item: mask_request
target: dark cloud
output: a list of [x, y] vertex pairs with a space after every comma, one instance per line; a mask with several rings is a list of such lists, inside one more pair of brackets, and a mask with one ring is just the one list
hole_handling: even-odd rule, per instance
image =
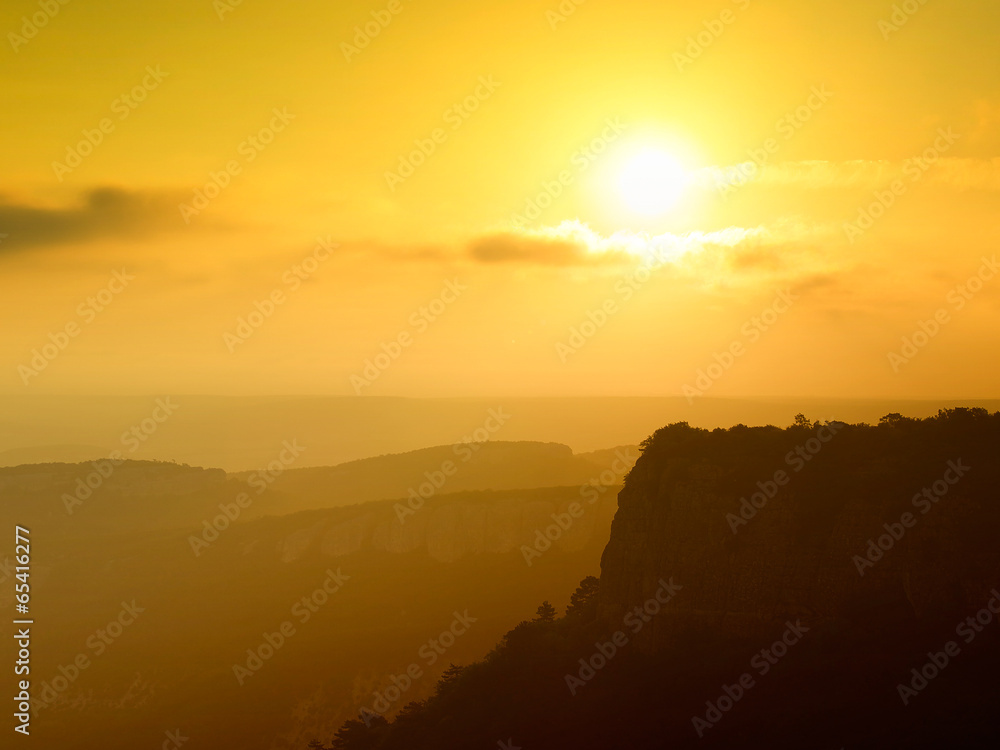
[[593, 262], [593, 258], [589, 258], [588, 246], [583, 242], [564, 237], [555, 237], [510, 233], [502, 233], [479, 238], [472, 242], [469, 248], [470, 255], [478, 261], [488, 263], [517, 262], [525, 262], [549, 265], [573, 265]]
[[131, 192], [115, 188], [99, 188], [86, 193], [81, 205], [64, 208], [43, 207], [20, 204], [0, 199], [0, 251], [55, 245], [72, 244], [105, 237], [140, 236], [169, 227], [171, 217], [176, 215], [176, 204], [166, 196]]

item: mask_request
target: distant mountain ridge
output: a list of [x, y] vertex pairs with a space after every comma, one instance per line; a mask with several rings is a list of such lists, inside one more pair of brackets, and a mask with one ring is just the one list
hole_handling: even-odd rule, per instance
[[[493, 437], [509, 441], [526, 440], [567, 444], [577, 453], [602, 449], [612, 445], [633, 444], [665, 424], [682, 421], [704, 428], [727, 427], [734, 424], [789, 424], [799, 410], [823, 418], [873, 422], [886, 413], [901, 412], [913, 416], [932, 416], [940, 407], [971, 406], [1000, 410], [1000, 400], [980, 399], [949, 402], [899, 399], [794, 399], [698, 398], [692, 403], [683, 397], [578, 397], [413, 399], [384, 397], [288, 396], [226, 396], [173, 394], [171, 401], [178, 409], [129, 457], [147, 460], [166, 460], [233, 471], [247, 471], [267, 466], [284, 441], [296, 439], [308, 448], [296, 466], [331, 466], [358, 459], [460, 442], [485, 422], [491, 409], [501, 407], [512, 416]], [[14, 450], [6, 460], [0, 452], [0, 464], [79, 460], [60, 446], [104, 446], [98, 456], [122, 447], [123, 434], [153, 414], [158, 396], [51, 396], [32, 392], [0, 397], [0, 451]]]
[[[272, 481], [271, 488], [287, 497], [283, 512], [289, 512], [394, 498], [423, 499], [437, 494], [483, 490], [502, 490], [570, 486], [601, 481], [601, 474], [610, 470], [614, 477], [607, 484], [619, 481], [638, 456], [637, 446], [624, 446], [587, 454], [574, 454], [568, 446], [553, 443], [488, 441], [434, 447], [403, 453], [358, 460], [330, 467], [290, 468]], [[241, 480], [246, 480], [255, 472], [242, 472], [231, 475]]]
[[[40, 746], [120, 749], [148, 744], [150, 729], [181, 724], [184, 734], [212, 747], [299, 747], [317, 734], [330, 734], [383, 687], [386, 675], [418, 659], [426, 674], [408, 689], [407, 698], [426, 697], [450, 660], [465, 662], [482, 657], [502, 633], [552, 592], [567, 592], [583, 576], [595, 574], [611, 529], [621, 477], [636, 453], [624, 447], [581, 457], [560, 445], [481, 443], [467, 463], [414, 509], [403, 490], [426, 471], [441, 471], [442, 460], [460, 460], [452, 445], [313, 470], [231, 475], [220, 470], [149, 461], [25, 465], [0, 469], [0, 522], [30, 526], [36, 554], [32, 567], [33, 613], [41, 623], [60, 621], [58, 630], [45, 630], [45, 649], [34, 655], [35, 697], [45, 702], [33, 731]], [[99, 660], [67, 686], [60, 671], [124, 602], [134, 602], [146, 611]], [[233, 669], [286, 619], [295, 623], [296, 635], [260, 671], [238, 684]], [[417, 656], [422, 645], [446, 628], [457, 608], [476, 620], [474, 626], [433, 666]], [[303, 609], [302, 599], [333, 574], [347, 582], [317, 611]], [[13, 606], [16, 578], [0, 570], [0, 606]], [[559, 487], [519, 487], [531, 481], [568, 483]], [[318, 498], [327, 506], [298, 512]], [[356, 491], [378, 478], [376, 490]], [[14, 565], [0, 553], [0, 565]]]
[[286, 515], [305, 510], [350, 506], [379, 500], [406, 500], [413, 489], [423, 499], [460, 492], [578, 486], [589, 483], [617, 484], [638, 456], [636, 447], [624, 446], [581, 456], [560, 444], [487, 442], [426, 448], [408, 453], [359, 460], [336, 466], [294, 469], [294, 461], [258, 471], [227, 474], [223, 471], [166, 462], [104, 459], [77, 464], [49, 463], [0, 468], [0, 520], [32, 519], [53, 532], [94, 526], [115, 534], [144, 529], [193, 528], [218, 515], [220, 504], [230, 506], [242, 494], [247, 500], [239, 515], [240, 522], [267, 515]]

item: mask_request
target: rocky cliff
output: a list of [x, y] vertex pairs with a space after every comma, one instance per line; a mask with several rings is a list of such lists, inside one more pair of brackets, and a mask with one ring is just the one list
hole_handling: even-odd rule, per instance
[[1000, 585], [1000, 553], [995, 537], [1000, 517], [1000, 413], [991, 415], [982, 410], [953, 410], [927, 420], [909, 420], [891, 414], [877, 426], [806, 423], [787, 429], [738, 427], [710, 432], [679, 423], [659, 430], [643, 444], [643, 454], [627, 478], [602, 564], [599, 612], [610, 623], [620, 623], [627, 612], [651, 597], [662, 578], [683, 587], [670, 603], [652, 617], [635, 639], [639, 648], [656, 652], [688, 630], [717, 631], [720, 636], [773, 634], [786, 620], [800, 618], [804, 623], [879, 629], [896, 624], [958, 619], [983, 607], [992, 589]]
[[[370, 503], [333, 512], [309, 514], [268, 522], [285, 525], [295, 523], [300, 527], [283, 536], [277, 544], [279, 559], [287, 564], [312, 553], [328, 557], [341, 557], [365, 550], [397, 554], [418, 551], [437, 561], [451, 563], [476, 554], [501, 554], [520, 551], [532, 564], [549, 552], [576, 552], [589, 545], [604, 545], [615, 510], [616, 486], [607, 486], [592, 504], [582, 496], [580, 487], [494, 492], [460, 493], [434, 498], [415, 510], [405, 501]], [[574, 516], [570, 515], [571, 506], [576, 506]]]

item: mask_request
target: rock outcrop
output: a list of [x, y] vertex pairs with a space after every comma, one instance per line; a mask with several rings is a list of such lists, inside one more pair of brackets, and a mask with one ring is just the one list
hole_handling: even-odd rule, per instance
[[[579, 487], [517, 491], [462, 493], [435, 498], [415, 512], [404, 501], [373, 503], [323, 514], [308, 514], [316, 519], [284, 536], [278, 543], [279, 558], [287, 564], [314, 552], [327, 557], [341, 557], [365, 550], [396, 554], [421, 551], [439, 562], [451, 563], [476, 554], [503, 554], [526, 547], [559, 552], [579, 551], [588, 545], [602, 545], [606, 542], [615, 508], [616, 487], [607, 487], [604, 496], [592, 504], [581, 497]], [[575, 519], [568, 514], [573, 503], [581, 510]], [[564, 522], [559, 526], [554, 515]]]
[[1000, 550], [995, 540], [1000, 523], [1000, 415], [978, 410], [955, 410], [925, 421], [886, 417], [879, 426], [802, 424], [788, 429], [739, 427], [711, 432], [677, 424], [661, 429], [643, 444], [644, 452], [625, 482], [609, 543], [603, 555], [599, 611], [612, 624], [653, 595], [660, 579], [673, 580], [682, 590], [634, 639], [640, 648], [656, 652], [686, 631], [716, 631], [722, 636], [773, 635], [785, 620], [801, 618], [804, 623], [879, 629], [905, 623], [959, 619], [983, 607], [993, 588], [1000, 586]]

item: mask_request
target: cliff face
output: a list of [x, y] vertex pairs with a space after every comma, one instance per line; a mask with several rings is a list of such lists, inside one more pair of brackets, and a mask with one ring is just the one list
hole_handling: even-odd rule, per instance
[[826, 428], [737, 428], [707, 432], [679, 424], [658, 431], [646, 444], [619, 497], [619, 508], [603, 558], [599, 610], [610, 624], [620, 623], [627, 612], [651, 597], [661, 578], [683, 587], [673, 600], [651, 619], [634, 640], [640, 648], [655, 652], [689, 629], [717, 631], [721, 635], [772, 635], [785, 620], [874, 628], [961, 618], [981, 608], [1000, 581], [1000, 554], [995, 540], [1000, 516], [1000, 415], [961, 411], [930, 420], [887, 422], [876, 427], [835, 424]]
[[[606, 541], [615, 507], [615, 487], [610, 487], [600, 500], [592, 504], [582, 499], [578, 487], [522, 491], [464, 493], [432, 499], [416, 512], [404, 512], [405, 502], [373, 503], [354, 509], [346, 508], [335, 514], [321, 515], [312, 523], [285, 535], [278, 543], [279, 558], [287, 564], [313, 553], [328, 557], [341, 557], [366, 550], [397, 554], [419, 551], [440, 562], [455, 562], [470, 555], [489, 553], [501, 554], [526, 548], [540, 550], [540, 556], [528, 553], [532, 561], [550, 551], [557, 553], [578, 551], [590, 544], [602, 544]], [[580, 515], [568, 522], [571, 503], [583, 508]], [[563, 520], [565, 528], [554, 525], [553, 514]], [[549, 537], [541, 542], [538, 535], [549, 529]]]

